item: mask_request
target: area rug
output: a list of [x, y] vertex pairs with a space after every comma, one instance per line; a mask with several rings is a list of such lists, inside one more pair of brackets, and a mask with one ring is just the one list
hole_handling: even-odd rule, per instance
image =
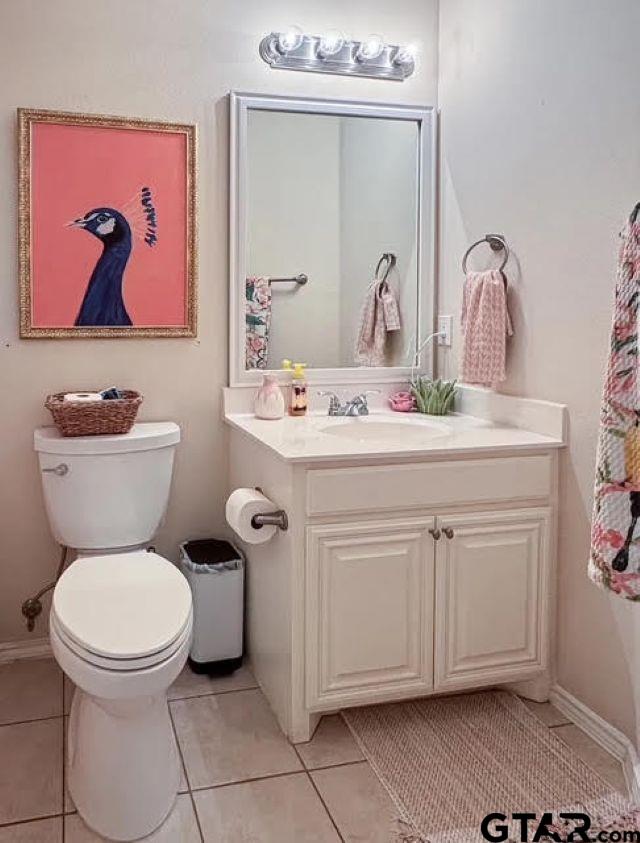
[[[535, 840], [535, 831], [545, 812], [551, 813], [556, 836], [536, 839], [567, 840], [573, 821], [559, 822], [559, 813], [576, 812], [587, 814], [593, 822], [590, 834], [601, 828], [635, 828], [637, 817], [631, 806], [604, 780], [559, 739], [516, 697], [506, 692], [496, 691], [350, 709], [343, 712], [343, 717], [364, 754], [394, 802], [399, 815], [397, 827], [389, 839], [411, 843], [471, 843], [488, 840]], [[505, 815], [505, 820], [494, 819], [488, 827], [492, 837], [482, 836], [482, 819], [493, 813]], [[514, 812], [536, 814], [536, 820], [527, 820], [527, 837], [522, 836], [522, 820], [513, 818]]]

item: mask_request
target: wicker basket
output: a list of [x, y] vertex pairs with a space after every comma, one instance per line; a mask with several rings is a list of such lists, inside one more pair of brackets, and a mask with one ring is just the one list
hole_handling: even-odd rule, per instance
[[63, 401], [64, 393], [50, 394], [45, 401], [45, 407], [51, 412], [54, 422], [64, 437], [86, 436], [128, 433], [133, 426], [139, 407], [143, 400], [142, 396], [136, 391], [124, 390], [122, 398], [96, 401]]

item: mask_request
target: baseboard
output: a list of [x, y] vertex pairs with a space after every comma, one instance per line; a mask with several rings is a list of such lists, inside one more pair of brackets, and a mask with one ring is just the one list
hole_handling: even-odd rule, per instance
[[630, 739], [618, 729], [606, 721], [559, 685], [554, 685], [550, 691], [549, 701], [573, 723], [580, 728], [604, 749], [621, 762], [631, 797], [635, 804], [640, 805], [640, 761], [637, 750]]
[[12, 642], [0, 643], [0, 664], [6, 663], [21, 659], [38, 658], [46, 657], [53, 655], [48, 637], [35, 638]]

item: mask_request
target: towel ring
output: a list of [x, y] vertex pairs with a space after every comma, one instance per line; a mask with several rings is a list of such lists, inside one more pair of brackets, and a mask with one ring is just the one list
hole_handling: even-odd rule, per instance
[[392, 253], [383, 253], [377, 264], [375, 272], [375, 278], [378, 279], [378, 274], [383, 263], [386, 262], [386, 265], [383, 277], [378, 280], [386, 281], [390, 272], [396, 266], [396, 256]]
[[471, 244], [465, 253], [462, 260], [462, 268], [464, 273], [467, 274], [467, 260], [472, 250], [482, 243], [486, 242], [494, 252], [504, 251], [504, 256], [498, 271], [503, 271], [509, 259], [509, 249], [503, 235], [487, 234], [482, 238]]

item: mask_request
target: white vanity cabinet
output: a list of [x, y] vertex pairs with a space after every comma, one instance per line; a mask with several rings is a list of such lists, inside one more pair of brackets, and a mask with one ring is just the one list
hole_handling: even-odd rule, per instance
[[305, 575], [306, 701], [310, 708], [324, 709], [424, 693], [433, 689], [433, 679], [434, 517], [416, 517], [327, 524], [307, 527]]
[[445, 515], [438, 519], [440, 537], [437, 543], [435, 567], [435, 594], [434, 685], [437, 690], [457, 690], [527, 678], [538, 673], [547, 666], [548, 618], [550, 578], [550, 508], [531, 508], [517, 510]]
[[437, 691], [457, 690], [530, 678], [546, 668], [547, 596], [549, 583], [549, 508], [532, 509], [337, 523], [307, 527], [305, 616], [306, 620], [306, 702], [310, 709], [323, 710], [365, 702], [375, 702]]
[[[286, 734], [296, 743], [309, 739], [321, 714], [354, 706], [506, 684], [535, 699], [546, 699], [550, 678], [549, 642], [554, 605], [555, 520], [559, 445], [530, 434], [539, 447], [464, 451], [405, 458], [282, 459], [278, 440], [268, 447], [255, 436], [246, 436], [244, 421], [233, 419], [230, 460], [232, 486], [257, 486], [289, 514], [289, 528], [264, 544], [246, 547], [248, 562], [247, 643], [253, 668]], [[308, 420], [310, 442], [315, 446], [313, 419]], [[523, 435], [505, 428], [505, 441]], [[264, 422], [258, 433], [278, 432]], [[301, 438], [294, 447], [309, 448]]]

